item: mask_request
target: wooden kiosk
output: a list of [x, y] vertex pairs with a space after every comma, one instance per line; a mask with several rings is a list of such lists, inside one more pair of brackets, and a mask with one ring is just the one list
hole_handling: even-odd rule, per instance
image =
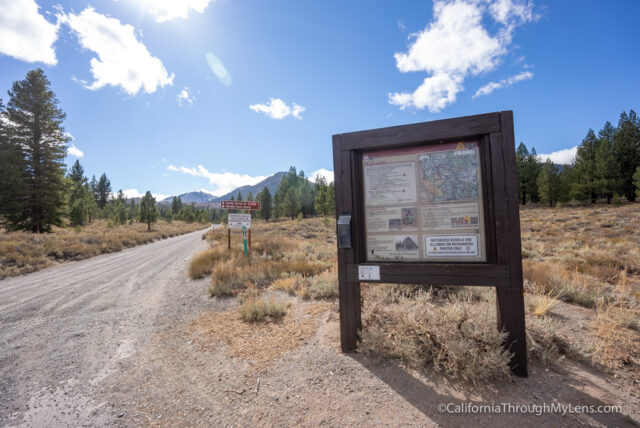
[[338, 243], [338, 263], [341, 345], [343, 352], [354, 352], [361, 324], [360, 282], [398, 283], [422, 285], [473, 286], [494, 286], [497, 294], [498, 329], [508, 331], [505, 347], [512, 353], [511, 368], [516, 375], [527, 376], [526, 342], [518, 196], [512, 111], [504, 111], [465, 117], [334, 135], [333, 144]]

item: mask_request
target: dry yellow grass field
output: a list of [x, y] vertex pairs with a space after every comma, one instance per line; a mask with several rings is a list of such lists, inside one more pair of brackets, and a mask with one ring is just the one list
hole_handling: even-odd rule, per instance
[[[522, 208], [521, 215], [525, 295], [530, 360], [543, 365], [553, 365], [566, 357], [631, 382], [640, 382], [640, 334], [638, 324], [640, 313], [640, 214], [639, 204], [629, 204], [617, 208], [606, 206], [555, 208]], [[507, 363], [509, 355], [501, 346], [504, 334], [496, 330], [495, 291], [486, 287], [442, 287], [427, 289], [412, 286], [365, 284], [363, 288], [363, 324], [361, 352], [397, 359], [413, 369], [434, 369], [453, 379], [475, 383], [510, 377]], [[290, 221], [254, 222], [251, 258], [243, 256], [240, 232], [234, 231], [232, 252], [227, 251], [226, 229], [207, 233], [211, 248], [193, 258], [189, 274], [193, 279], [209, 275], [209, 293], [217, 298], [238, 297], [237, 309], [214, 317], [220, 325], [236, 325], [256, 302], [289, 302], [284, 307], [287, 313], [275, 317], [263, 316], [262, 320], [275, 325], [292, 310], [291, 306], [309, 299], [322, 299], [332, 303], [332, 310], [337, 310], [336, 256], [335, 229], [334, 223], [320, 218]], [[264, 323], [246, 323], [266, 335]], [[229, 318], [225, 324], [219, 318]]]
[[69, 227], [63, 228], [55, 227], [51, 234], [34, 234], [27, 232], [12, 232], [0, 231], [0, 278], [24, 274], [36, 271], [63, 261], [84, 259], [101, 254], [119, 251], [123, 249], [190, 232], [203, 229], [206, 225], [195, 223], [188, 224], [183, 222], [177, 221], [170, 223], [159, 221], [153, 225], [152, 231], [148, 232], [146, 224], [139, 223], [127, 224], [115, 227], [108, 227], [106, 220], [97, 220], [86, 226], [77, 228]]

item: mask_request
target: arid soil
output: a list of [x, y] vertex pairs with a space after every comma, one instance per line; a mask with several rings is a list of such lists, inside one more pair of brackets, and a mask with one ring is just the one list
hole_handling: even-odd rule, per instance
[[[550, 370], [533, 363], [528, 379], [511, 378], [475, 387], [449, 381], [438, 373], [411, 371], [396, 361], [368, 354], [341, 354], [336, 300], [309, 301], [277, 291], [269, 291], [290, 305], [284, 318], [252, 329], [237, 318], [238, 298], [211, 298], [208, 293], [209, 279], [188, 280], [187, 267], [193, 255], [207, 247], [200, 231], [119, 252], [54, 267], [24, 276], [0, 281], [0, 426], [386, 426], [577, 426], [636, 426], [640, 420], [639, 388], [569, 360]], [[472, 402], [477, 404], [548, 405], [555, 403], [578, 405], [621, 405], [622, 413], [511, 414], [448, 414], [437, 409], [451, 402], [449, 408]], [[560, 304], [553, 310], [569, 314], [576, 305]]]

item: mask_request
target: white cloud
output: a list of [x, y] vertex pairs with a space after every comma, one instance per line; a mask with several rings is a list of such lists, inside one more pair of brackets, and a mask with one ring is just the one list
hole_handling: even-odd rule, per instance
[[58, 26], [50, 23], [38, 12], [38, 6], [35, 0], [0, 0], [0, 53], [4, 54], [25, 62], [40, 62], [50, 65], [58, 64], [53, 44], [57, 39]]
[[270, 98], [269, 102], [265, 104], [253, 104], [248, 107], [256, 112], [265, 114], [268, 117], [279, 120], [284, 118], [290, 115], [298, 119], [302, 119], [301, 115], [306, 109], [305, 107], [294, 103], [290, 106], [288, 105], [282, 100], [278, 98]]
[[207, 192], [215, 196], [221, 196], [239, 187], [246, 185], [254, 185], [267, 178], [267, 176], [251, 176], [244, 174], [239, 174], [228, 172], [218, 173], [210, 172], [202, 165], [192, 168], [185, 167], [183, 166], [177, 167], [173, 165], [168, 165], [167, 170], [175, 172], [181, 172], [192, 176], [205, 178], [208, 180], [209, 184], [215, 187], [215, 189]]
[[184, 86], [178, 94], [177, 99], [179, 106], [181, 106], [184, 104], [182, 103], [187, 104], [190, 106], [192, 105], [196, 98], [191, 92], [190, 88], [188, 86]]
[[476, 91], [472, 98], [476, 98], [476, 97], [489, 94], [495, 90], [501, 88], [508, 87], [520, 81], [529, 79], [533, 78], [533, 73], [529, 71], [524, 71], [516, 75], [503, 79], [498, 82], [491, 82], [483, 86]]
[[[126, 189], [122, 191], [126, 199], [127, 198], [140, 198], [144, 196], [146, 192], [140, 192], [136, 189]], [[162, 194], [156, 193], [152, 193], [152, 196], [156, 199], [156, 203], [168, 197], [169, 195]]]
[[[493, 2], [485, 2], [474, 0], [436, 0], [434, 4], [434, 20], [422, 31], [409, 37], [414, 40], [406, 53], [395, 53], [397, 69], [402, 73], [422, 71], [429, 75], [414, 92], [389, 93], [389, 103], [404, 109], [408, 108], [427, 109], [432, 112], [438, 112], [455, 102], [457, 94], [462, 91], [465, 78], [470, 75], [479, 75], [496, 69], [506, 53], [511, 42], [513, 31], [517, 26], [535, 19], [532, 10], [532, 4], [523, 0], [497, 0]], [[489, 15], [498, 24], [499, 30], [493, 36], [483, 25], [483, 15]]]
[[575, 159], [578, 147], [579, 146], [574, 146], [574, 147], [557, 151], [547, 154], [541, 154], [537, 156], [543, 162], [549, 159], [554, 163], [559, 164], [571, 164]]
[[127, 24], [122, 24], [119, 20], [97, 13], [92, 7], [88, 7], [78, 15], [59, 13], [58, 17], [60, 22], [68, 24], [78, 37], [81, 46], [96, 53], [98, 57], [91, 59], [91, 72], [94, 78], [94, 82], [84, 86], [95, 91], [107, 85], [120, 86], [127, 94], [136, 95], [142, 88], [147, 93], [154, 93], [159, 86], [172, 85], [174, 74], [169, 75], [161, 61], [150, 54], [146, 47], [136, 36], [134, 27]]
[[154, 15], [158, 23], [169, 21], [178, 18], [186, 19], [190, 11], [193, 11], [199, 13], [203, 13], [206, 8], [212, 0], [135, 0], [135, 2], [148, 12]]
[[84, 156], [84, 152], [79, 149], [74, 145], [76, 144], [72, 144], [69, 148], [68, 146], [68, 151], [69, 155], [81, 158]]
[[310, 174], [309, 179], [311, 182], [315, 182], [317, 176], [320, 175], [320, 176], [325, 178], [328, 184], [329, 183], [334, 181], [334, 172], [330, 170], [322, 168], [320, 168]]

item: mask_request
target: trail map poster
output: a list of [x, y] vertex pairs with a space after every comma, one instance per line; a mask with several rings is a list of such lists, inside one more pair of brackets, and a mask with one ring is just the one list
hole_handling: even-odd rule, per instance
[[366, 247], [368, 261], [432, 261], [436, 262], [459, 261], [486, 261], [481, 176], [478, 142], [473, 141], [364, 153], [363, 161]]

